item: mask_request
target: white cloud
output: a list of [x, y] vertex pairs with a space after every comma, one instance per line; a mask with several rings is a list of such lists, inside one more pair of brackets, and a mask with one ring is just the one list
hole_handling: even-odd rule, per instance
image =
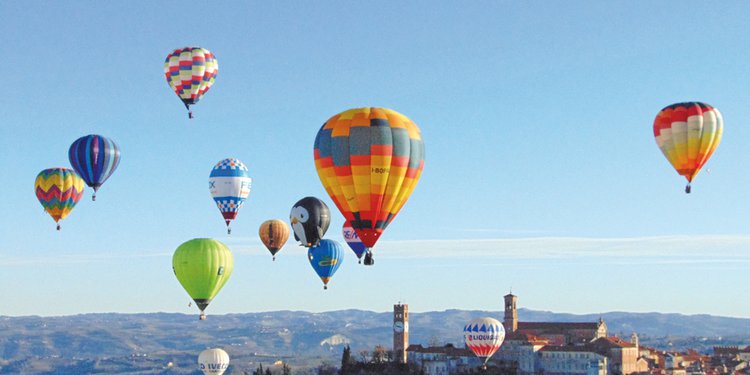
[[405, 258], [465, 258], [532, 259], [598, 258], [618, 258], [662, 260], [686, 261], [701, 258], [732, 261], [750, 261], [750, 236], [716, 235], [690, 236], [677, 236], [615, 238], [547, 237], [500, 239], [383, 241], [377, 244], [377, 253], [382, 257]]
[[[750, 263], [750, 236], [738, 235], [676, 235], [672, 236], [605, 238], [581, 237], [539, 237], [498, 239], [379, 241], [375, 248], [377, 257], [397, 259], [445, 259], [454, 258], [483, 260], [482, 265], [491, 265], [490, 259], [497, 261], [551, 259], [562, 261], [570, 260], [578, 262], [594, 261], [598, 263], [635, 264], [665, 264]], [[126, 254], [64, 254], [40, 257], [0, 257], [0, 266], [76, 264], [102, 262], [114, 260], [172, 256], [172, 252], [159, 251], [154, 253]], [[268, 252], [257, 238], [247, 237], [235, 237], [224, 242], [237, 254], [264, 255]], [[296, 243], [291, 239], [284, 248], [297, 247]]]

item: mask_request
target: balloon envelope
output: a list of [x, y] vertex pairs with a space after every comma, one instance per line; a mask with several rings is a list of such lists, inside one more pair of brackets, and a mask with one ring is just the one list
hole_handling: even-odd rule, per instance
[[505, 337], [505, 333], [503, 325], [497, 320], [493, 318], [486, 317], [484, 318], [477, 318], [470, 321], [464, 328], [464, 334], [466, 347], [470, 349], [477, 357], [484, 358], [486, 363], [489, 358], [499, 349], [503, 342]]
[[326, 287], [328, 283], [342, 263], [344, 256], [344, 252], [343, 248], [338, 242], [327, 239], [323, 239], [318, 246], [313, 246], [308, 249], [308, 258], [312, 267], [321, 279]]
[[[56, 223], [65, 218], [72, 210], [81, 198], [83, 194], [84, 185], [84, 181], [77, 173], [72, 170], [64, 168], [52, 168], [41, 171], [37, 176], [35, 182], [35, 193], [40, 203], [44, 209], [53, 219]], [[58, 230], [61, 228], [58, 223]]]
[[217, 348], [212, 349], [207, 349], [200, 353], [198, 360], [199, 367], [205, 375], [212, 375], [210, 374], [220, 375], [225, 372], [229, 365], [229, 356], [224, 350]]
[[359, 260], [366, 251], [366, 247], [359, 238], [355, 230], [351, 226], [348, 222], [345, 222], [342, 229], [343, 238], [347, 244], [352, 250], [356, 255]]
[[405, 116], [390, 109], [366, 107], [348, 110], [332, 117], [319, 129], [314, 146], [314, 157], [317, 172], [324, 187], [343, 215], [351, 224], [366, 247], [373, 247], [381, 235], [400, 210], [414, 189], [422, 173], [424, 162], [424, 146], [418, 126]]
[[685, 102], [667, 106], [658, 113], [654, 121], [653, 129], [656, 142], [663, 154], [678, 173], [686, 178], [688, 182], [686, 192], [690, 192], [689, 185], [716, 149], [721, 140], [723, 132], [723, 119], [721, 113], [716, 109], [707, 104], [699, 102]]
[[249, 171], [246, 165], [239, 160], [234, 158], [229, 158], [219, 161], [212, 170], [209, 177], [209, 189], [210, 193], [222, 215], [228, 228], [231, 221], [235, 219], [250, 193], [252, 180], [249, 175]]
[[317, 246], [319, 242], [328, 229], [330, 222], [330, 211], [327, 205], [322, 201], [315, 197], [305, 197], [294, 204], [290, 213], [290, 220], [292, 229], [294, 232], [295, 240], [299, 241], [304, 247]]
[[259, 229], [259, 236], [264, 244], [273, 256], [284, 246], [289, 237], [290, 231], [288, 226], [284, 221], [277, 219], [271, 219], [273, 220], [268, 220], [262, 223]]
[[233, 256], [230, 250], [222, 243], [213, 239], [200, 238], [190, 240], [180, 245], [175, 251], [172, 262], [174, 272], [179, 282], [198, 306], [202, 312], [227, 282], [233, 270]]
[[103, 183], [109, 178], [119, 165], [121, 154], [119, 148], [112, 140], [100, 135], [88, 135], [75, 140], [70, 147], [68, 156], [73, 169], [78, 173], [88, 186], [94, 189], [93, 200], [95, 197], [96, 193]]
[[198, 47], [183, 47], [185, 48], [175, 50], [167, 56], [164, 66], [164, 71], [166, 79], [171, 88], [180, 98], [188, 110], [190, 105], [197, 103], [214, 84], [218, 71], [218, 62], [215, 57], [209, 50]]

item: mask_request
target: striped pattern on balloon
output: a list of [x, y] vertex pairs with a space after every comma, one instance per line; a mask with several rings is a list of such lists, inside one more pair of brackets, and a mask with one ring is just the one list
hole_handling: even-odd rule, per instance
[[690, 193], [692, 181], [717, 148], [723, 133], [723, 119], [721, 113], [715, 108], [707, 104], [699, 102], [685, 102], [670, 105], [661, 110], [654, 119], [653, 132], [657, 145], [670, 163], [678, 173], [686, 178], [688, 183], [685, 189], [686, 193]]
[[64, 168], [52, 168], [41, 171], [37, 176], [35, 182], [35, 192], [36, 196], [46, 212], [50, 215], [57, 224], [57, 230], [61, 229], [59, 221], [67, 217], [72, 210], [82, 197], [84, 188], [84, 181], [75, 171]]
[[79, 138], [70, 145], [68, 154], [70, 162], [73, 168], [81, 177], [89, 187], [93, 188], [94, 192], [92, 196], [92, 200], [96, 201], [96, 194], [98, 190], [107, 179], [112, 175], [119, 165], [121, 157], [121, 153], [119, 147], [110, 139], [100, 135], [96, 135], [92, 134]]
[[369, 107], [348, 110], [331, 117], [320, 129], [314, 142], [314, 153], [315, 165], [320, 179], [327, 192], [368, 249], [374, 246], [380, 236], [399, 212], [414, 189], [421, 175], [424, 165], [424, 145], [418, 126], [404, 115], [390, 109]]
[[185, 48], [175, 50], [167, 56], [164, 66], [164, 71], [167, 82], [170, 86], [180, 98], [189, 112], [189, 118], [193, 118], [190, 106], [197, 103], [214, 84], [218, 71], [218, 62], [213, 54], [209, 50], [198, 47], [183, 47]]

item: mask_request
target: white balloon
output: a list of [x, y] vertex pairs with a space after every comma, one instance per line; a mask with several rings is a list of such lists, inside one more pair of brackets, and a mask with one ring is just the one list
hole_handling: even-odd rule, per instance
[[464, 328], [465, 343], [467, 348], [473, 351], [477, 357], [485, 358], [485, 364], [493, 354], [499, 349], [503, 342], [505, 337], [505, 333], [503, 325], [497, 320], [489, 317], [472, 319]]
[[229, 356], [224, 350], [217, 348], [212, 349], [207, 349], [200, 353], [198, 360], [199, 367], [204, 374], [207, 375], [211, 374], [220, 375], [224, 373], [228, 367], [229, 363]]

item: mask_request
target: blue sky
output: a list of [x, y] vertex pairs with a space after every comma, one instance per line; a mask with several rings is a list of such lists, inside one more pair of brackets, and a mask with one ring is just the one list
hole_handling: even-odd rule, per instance
[[[54, 2], [0, 2], [0, 32], [4, 37], [4, 88], [0, 93], [0, 162], [5, 176], [0, 253], [0, 290], [6, 301], [0, 315], [52, 315], [97, 312], [195, 311], [171, 271], [171, 254], [184, 240], [208, 236], [225, 242], [235, 253], [235, 274], [206, 312], [211, 314], [282, 309], [320, 311], [349, 308], [386, 311], [398, 300], [408, 302], [413, 312], [454, 308], [500, 310], [502, 297], [511, 286], [522, 307], [576, 313], [622, 310], [713, 314], [750, 317], [746, 275], [750, 269], [747, 164], [749, 86], [750, 4], [746, 2], [545, 2], [541, 1], [411, 2], [224, 2], [208, 7], [204, 2]], [[339, 111], [362, 106], [384, 106], [405, 114], [420, 125], [426, 146], [425, 171], [413, 195], [376, 247], [376, 266], [363, 268], [349, 255], [326, 291], [307, 262], [305, 251], [290, 241], [273, 264], [256, 236], [259, 223], [270, 218], [287, 219], [292, 204], [308, 194], [323, 198], [335, 210], [315, 174], [311, 147], [320, 124]], [[76, 138], [91, 133], [106, 135], [122, 146], [122, 163], [92, 204], [89, 191], [57, 232], [33, 194], [33, 179], [41, 169], [68, 165], [67, 149]], [[685, 180], [673, 171], [654, 143], [651, 128], [655, 114], [667, 104], [698, 99], [720, 108], [725, 120], [725, 137], [688, 196], [682, 192]], [[190, 44], [214, 51], [220, 64], [216, 84], [194, 108], [195, 120], [190, 120], [162, 74], [166, 54]], [[229, 236], [206, 187], [212, 165], [226, 157], [238, 157], [250, 167], [254, 187]], [[341, 216], [336, 211], [327, 237], [341, 241]]]

